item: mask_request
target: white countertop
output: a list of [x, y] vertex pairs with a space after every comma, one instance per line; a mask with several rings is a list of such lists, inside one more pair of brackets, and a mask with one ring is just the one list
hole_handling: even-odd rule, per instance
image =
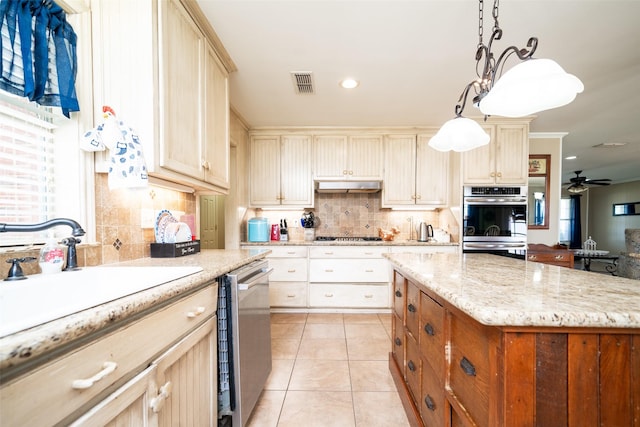
[[487, 254], [390, 254], [383, 254], [405, 275], [439, 296], [450, 304], [486, 325], [510, 326], [617, 328], [640, 328], [640, 281]]
[[[166, 272], [168, 266], [173, 274], [156, 281], [154, 285], [145, 289], [139, 289], [134, 282], [130, 290], [125, 289], [116, 299], [103, 289], [95, 293], [109, 296], [97, 303], [92, 300], [87, 304], [82, 301], [71, 301], [80, 297], [79, 292], [62, 295], [70, 300], [63, 311], [57, 310], [53, 319], [33, 322], [26, 322], [27, 326], [16, 331], [14, 327], [7, 335], [0, 338], [0, 369], [4, 369], [22, 364], [44, 354], [94, 333], [179, 296], [214, 280], [218, 277], [270, 253], [268, 249], [262, 250], [239, 249], [241, 250], [204, 250], [197, 254], [176, 258], [146, 258], [115, 264], [101, 266], [95, 268], [110, 269], [123, 268], [128, 271], [142, 267], [148, 268], [149, 276], [153, 278], [159, 271]], [[64, 280], [67, 276], [81, 272], [62, 272], [51, 276], [51, 281], [46, 284], [50, 291], [57, 289], [55, 279]], [[121, 286], [104, 281], [92, 285], [101, 287], [110, 286], [114, 288]], [[30, 308], [28, 305], [13, 311], [25, 313], [29, 317]], [[60, 292], [67, 291], [65, 285], [59, 285]], [[181, 277], [170, 281], [176, 274]], [[34, 282], [43, 277], [33, 277]], [[112, 280], [124, 280], [113, 276]], [[26, 284], [30, 278], [21, 282]], [[51, 302], [61, 304], [60, 300]]]

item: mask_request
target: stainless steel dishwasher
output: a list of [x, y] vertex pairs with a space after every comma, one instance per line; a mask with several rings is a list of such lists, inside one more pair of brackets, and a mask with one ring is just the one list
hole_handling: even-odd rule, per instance
[[219, 393], [218, 399], [219, 411], [219, 426], [244, 427], [261, 393], [272, 366], [270, 325], [269, 276], [272, 270], [266, 260], [259, 260], [226, 274], [220, 284], [221, 288], [218, 307], [219, 322], [218, 327]]

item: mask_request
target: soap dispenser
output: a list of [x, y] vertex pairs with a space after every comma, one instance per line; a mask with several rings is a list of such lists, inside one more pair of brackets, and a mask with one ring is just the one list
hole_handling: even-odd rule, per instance
[[39, 264], [43, 274], [56, 273], [62, 271], [65, 261], [65, 253], [64, 246], [60, 245], [51, 235], [47, 240], [45, 245], [41, 248], [39, 258]]

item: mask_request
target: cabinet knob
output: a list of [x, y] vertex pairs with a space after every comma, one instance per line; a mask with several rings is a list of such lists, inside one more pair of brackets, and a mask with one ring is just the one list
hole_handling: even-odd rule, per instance
[[72, 388], [79, 390], [87, 389], [94, 385], [98, 381], [105, 377], [114, 372], [117, 367], [117, 363], [108, 361], [103, 363], [102, 370], [97, 373], [93, 376], [87, 379], [77, 379], [72, 382]]
[[466, 375], [471, 376], [476, 376], [476, 371], [474, 365], [465, 357], [463, 357], [460, 362], [460, 366]]
[[166, 400], [171, 396], [172, 390], [172, 383], [169, 381], [164, 385], [160, 387], [159, 394], [154, 398], [150, 402], [150, 406], [154, 413], [158, 413], [162, 408]]
[[491, 177], [495, 177], [496, 175], [496, 173], [495, 172], [491, 172], [490, 175]]
[[394, 343], [398, 346], [401, 346], [402, 344], [402, 342], [400, 338], [398, 337], [396, 337], [394, 342], [396, 342]]
[[409, 360], [407, 364], [408, 369], [413, 372], [417, 371], [416, 370], [415, 363], [414, 365], [413, 361]]
[[400, 290], [396, 290], [395, 292], [395, 296], [400, 298], [401, 296], [402, 298], [402, 294]]
[[431, 324], [427, 323], [424, 327], [424, 330], [428, 335], [433, 336], [435, 335], [435, 332], [433, 327]]
[[343, 175], [347, 175], [348, 173], [348, 171], [347, 170], [343, 170]]
[[497, 177], [502, 177], [502, 173], [500, 172], [498, 172], [497, 175]]
[[409, 304], [407, 307], [408, 311], [412, 313], [416, 312], [416, 309], [414, 305], [413, 304]]
[[424, 400], [426, 405], [429, 410], [434, 411], [435, 411], [436, 407], [436, 406], [431, 396], [427, 395]]
[[416, 199], [420, 200], [418, 199], [421, 199], [421, 195], [417, 195], [416, 198]]
[[210, 163], [208, 161], [204, 160], [202, 160], [201, 165], [204, 168], [202, 169], [209, 170], [210, 168]]
[[194, 318], [202, 314], [206, 311], [206, 308], [204, 306], [200, 306], [195, 309], [195, 310], [187, 312], [186, 316], [189, 318]]

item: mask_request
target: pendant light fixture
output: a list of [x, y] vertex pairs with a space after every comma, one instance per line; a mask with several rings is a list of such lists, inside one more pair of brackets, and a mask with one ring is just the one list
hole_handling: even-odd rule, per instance
[[[478, 107], [485, 117], [492, 115], [508, 117], [521, 117], [568, 104], [584, 89], [582, 82], [575, 76], [567, 73], [555, 61], [548, 59], [533, 59], [532, 56], [537, 49], [538, 41], [537, 37], [528, 38], [527, 48], [519, 49], [515, 46], [509, 46], [496, 58], [491, 50], [494, 40], [500, 40], [503, 32], [498, 23], [498, 12], [499, 0], [494, 0], [492, 14], [494, 22], [492, 34], [486, 46], [483, 40], [483, 15], [484, 1], [479, 0], [479, 24], [478, 29], [479, 41], [475, 56], [478, 78], [467, 84], [459, 98], [455, 110], [456, 117], [446, 122], [428, 144], [433, 148], [440, 151], [466, 151], [489, 143], [489, 136], [476, 121], [462, 117], [470, 91], [474, 90], [473, 104]], [[505, 60], [514, 54], [522, 61], [502, 75]]]

